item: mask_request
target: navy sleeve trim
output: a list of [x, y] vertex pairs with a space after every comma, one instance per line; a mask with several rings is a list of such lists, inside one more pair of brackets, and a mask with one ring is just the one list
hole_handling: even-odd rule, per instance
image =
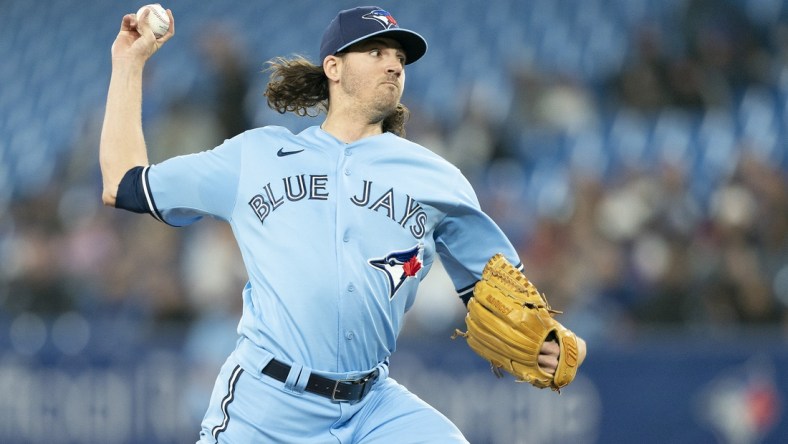
[[471, 285], [458, 290], [457, 291], [459, 297], [466, 306], [467, 306], [468, 302], [473, 295], [473, 290], [475, 286], [475, 283]]
[[146, 166], [143, 170], [142, 175], [142, 183], [144, 190], [144, 195], [146, 199], [149, 209], [150, 214], [155, 218], [160, 221], [166, 223], [163, 218], [163, 217], [157, 208], [150, 188], [149, 178], [149, 172], [150, 166]]
[[144, 167], [138, 166], [130, 169], [123, 177], [119, 185], [116, 200], [115, 207], [138, 213], [148, 213], [161, 222], [166, 223], [157, 208], [151, 193], [148, 177], [149, 166]]

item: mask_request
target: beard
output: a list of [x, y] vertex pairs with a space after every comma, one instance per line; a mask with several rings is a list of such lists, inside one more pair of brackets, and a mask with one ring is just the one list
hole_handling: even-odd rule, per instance
[[[365, 117], [369, 123], [380, 123], [395, 112], [400, 102], [401, 94], [401, 87], [405, 85], [399, 82], [400, 88], [394, 88], [385, 84], [381, 84], [381, 80], [371, 80], [355, 73], [352, 69], [348, 68], [343, 77], [347, 80], [341, 84], [341, 88], [347, 96], [355, 98], [354, 108]], [[392, 78], [391, 80], [396, 82], [396, 79]]]
[[388, 102], [379, 101], [367, 107], [365, 115], [366, 114], [368, 118], [368, 122], [377, 124], [383, 121], [395, 112], [399, 103], [398, 101], [392, 102]]

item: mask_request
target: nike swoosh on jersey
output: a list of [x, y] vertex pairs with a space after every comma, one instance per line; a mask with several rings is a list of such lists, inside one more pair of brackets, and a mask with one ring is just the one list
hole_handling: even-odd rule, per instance
[[290, 155], [299, 153], [303, 151], [304, 151], [304, 149], [289, 151], [284, 151], [283, 147], [277, 151], [277, 155], [278, 157], [282, 157]]

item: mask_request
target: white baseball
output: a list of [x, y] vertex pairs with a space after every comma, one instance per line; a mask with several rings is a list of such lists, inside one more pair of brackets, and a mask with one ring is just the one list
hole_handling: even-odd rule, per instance
[[143, 12], [146, 8], [150, 9], [150, 12], [148, 16], [148, 24], [152, 30], [156, 38], [160, 38], [166, 34], [170, 26], [170, 19], [165, 9], [158, 3], [156, 4], [151, 4], [143, 6], [137, 11], [137, 17], [140, 17]]

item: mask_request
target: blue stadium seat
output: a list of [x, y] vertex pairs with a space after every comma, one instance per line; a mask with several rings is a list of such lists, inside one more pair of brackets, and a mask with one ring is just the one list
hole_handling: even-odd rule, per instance
[[637, 113], [622, 111], [615, 116], [611, 126], [606, 144], [609, 148], [617, 166], [626, 170], [638, 170], [649, 169], [648, 158], [648, 143], [650, 135], [650, 125], [647, 119]]
[[733, 172], [740, 156], [735, 132], [734, 118], [729, 112], [718, 110], [706, 112], [694, 138], [694, 145], [698, 155], [695, 166], [695, 170], [699, 178], [703, 178], [710, 186], [720, 180], [729, 177]]
[[601, 180], [606, 174], [610, 167], [610, 156], [609, 151], [606, 147], [603, 136], [598, 128], [586, 128], [585, 130], [572, 134], [567, 143], [568, 164], [574, 173], [584, 177]]
[[654, 155], [655, 161], [659, 164], [682, 165], [688, 165], [691, 158], [691, 146], [694, 129], [694, 123], [692, 118], [687, 112], [674, 109], [667, 109], [659, 114], [655, 121], [650, 143], [654, 151]]

